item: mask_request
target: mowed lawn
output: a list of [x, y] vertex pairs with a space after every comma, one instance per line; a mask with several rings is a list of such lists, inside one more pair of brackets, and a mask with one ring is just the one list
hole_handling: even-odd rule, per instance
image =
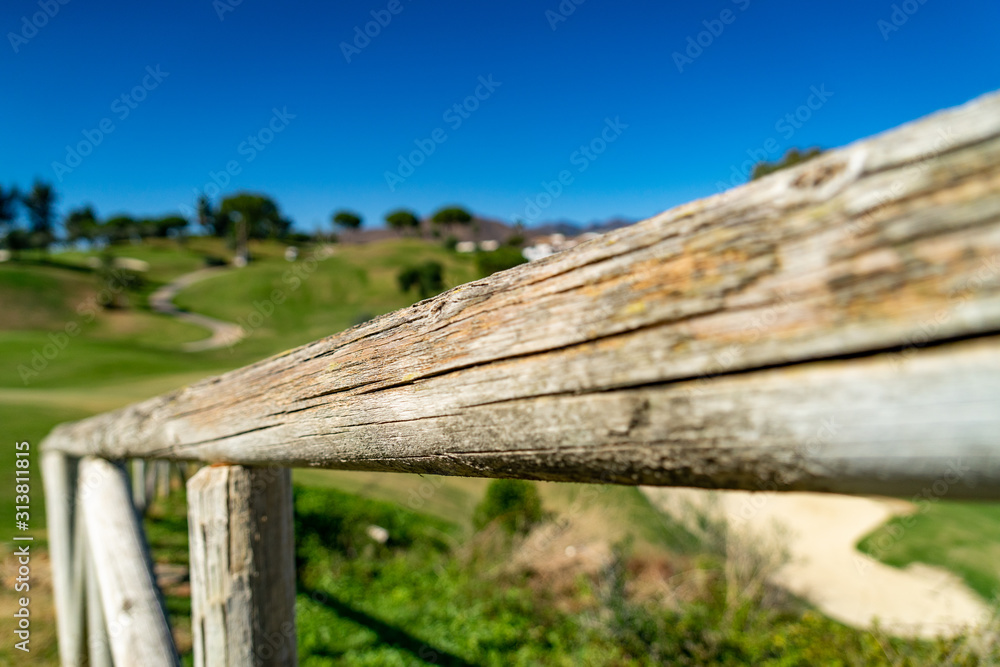
[[1000, 602], [1000, 502], [953, 502], [941, 501], [919, 505], [916, 514], [894, 518], [859, 542], [858, 549], [892, 566], [904, 567], [912, 563], [922, 563], [939, 566], [957, 573], [974, 590], [987, 600]]
[[252, 335], [239, 345], [244, 350], [264, 356], [329, 335], [371, 318], [412, 304], [419, 297], [415, 292], [401, 293], [396, 278], [401, 267], [417, 265], [430, 259], [443, 264], [445, 287], [450, 288], [478, 278], [472, 256], [450, 253], [428, 242], [412, 239], [357, 246], [334, 246], [332, 256], [319, 251], [304, 251], [296, 263], [279, 260], [263, 261], [240, 271], [231, 271], [190, 286], [178, 295], [174, 302], [181, 308], [238, 323]]

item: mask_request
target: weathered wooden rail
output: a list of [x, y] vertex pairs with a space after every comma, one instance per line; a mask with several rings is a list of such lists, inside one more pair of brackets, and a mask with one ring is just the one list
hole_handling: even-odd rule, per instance
[[162, 459], [211, 463], [188, 483], [197, 664], [294, 664], [295, 658], [290, 488], [285, 467], [313, 467], [585, 482], [911, 495], [942, 486], [952, 498], [1000, 498], [1000, 95], [994, 94], [857, 143], [720, 195], [688, 204], [546, 259], [491, 276], [289, 352], [124, 409], [57, 427], [44, 441], [44, 461], [62, 661], [76, 665], [84, 650], [82, 636], [108, 638], [110, 657], [91, 646], [92, 664], [172, 664], [175, 659], [122, 468], [107, 461]]

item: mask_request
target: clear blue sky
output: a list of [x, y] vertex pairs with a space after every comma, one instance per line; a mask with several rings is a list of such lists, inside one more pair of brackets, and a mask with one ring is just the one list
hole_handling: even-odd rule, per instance
[[[270, 193], [303, 230], [327, 223], [334, 208], [354, 208], [376, 225], [389, 209], [406, 205], [425, 215], [443, 203], [462, 203], [481, 215], [511, 219], [565, 169], [572, 180], [531, 221], [567, 219], [585, 222], [616, 216], [642, 218], [717, 190], [749, 155], [773, 139], [782, 152], [792, 145], [835, 147], [1000, 88], [1000, 5], [994, 0], [913, 0], [893, 6], [892, 2], [765, 3], [761, 0], [715, 0], [701, 3], [584, 1], [556, 22], [560, 1], [346, 0], [335, 2], [236, 0], [106, 1], [6, 0], [0, 13], [0, 75], [5, 97], [0, 107], [0, 184], [27, 187], [35, 177], [52, 181], [60, 194], [59, 211], [92, 202], [102, 217], [124, 211], [139, 215], [162, 214], [190, 204], [232, 160], [238, 169], [221, 193], [248, 190]], [[114, 128], [69, 172], [66, 146], [91, 141], [105, 118]], [[412, 173], [399, 170], [399, 157], [417, 150], [416, 139], [435, 148]], [[375, 11], [385, 23], [369, 42], [353, 42]], [[704, 47], [679, 69], [675, 56], [700, 36]], [[45, 6], [55, 14], [34, 31], [24, 25]], [[585, 144], [600, 148], [602, 132], [613, 140], [600, 155], [576, 153]], [[483, 100], [469, 100], [465, 119], [450, 109], [478, 91]], [[281, 131], [267, 136], [274, 108], [295, 116], [273, 122]], [[777, 125], [781, 119], [798, 111], [807, 121]], [[407, 176], [389, 187], [386, 171]], [[605, 131], [607, 118], [628, 126]], [[480, 77], [501, 84], [491, 90], [479, 83]], [[167, 74], [158, 82], [146, 68]], [[357, 48], [344, 57], [343, 41]], [[255, 135], [261, 151], [246, 142]]]

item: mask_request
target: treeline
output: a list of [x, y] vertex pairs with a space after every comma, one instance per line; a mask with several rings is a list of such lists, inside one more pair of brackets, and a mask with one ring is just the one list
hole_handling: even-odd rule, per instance
[[[294, 232], [294, 222], [284, 215], [275, 200], [263, 194], [240, 192], [224, 198], [215, 205], [206, 195], [199, 198], [194, 209], [187, 207], [188, 215], [173, 213], [157, 217], [138, 217], [123, 213], [102, 219], [91, 205], [75, 207], [60, 218], [56, 210], [58, 195], [51, 185], [37, 180], [29, 190], [23, 192], [16, 187], [0, 188], [0, 244], [15, 254], [24, 250], [48, 251], [52, 244], [85, 242], [100, 245], [136, 242], [149, 238], [182, 238], [191, 233], [233, 239], [238, 245], [250, 239], [280, 239], [309, 240], [309, 235]], [[437, 210], [428, 220], [433, 234], [440, 237], [442, 229], [450, 233], [457, 226], [475, 225], [474, 216], [465, 208], [451, 205]], [[402, 208], [390, 212], [383, 217], [388, 227], [403, 234], [420, 234], [425, 223], [413, 210]], [[331, 213], [330, 220], [336, 230], [357, 230], [363, 226], [363, 217], [345, 208]]]
[[[455, 225], [464, 226], [474, 225], [474, 216], [467, 210], [459, 206], [444, 206], [430, 216], [429, 220], [432, 230], [439, 235], [442, 229], [452, 230]], [[391, 211], [383, 217], [388, 227], [403, 234], [420, 232], [422, 228], [422, 221], [414, 211], [404, 208]], [[337, 228], [348, 230], [359, 230], [363, 224], [363, 218], [356, 212], [345, 209], [340, 209], [331, 214], [331, 223]]]
[[22, 192], [15, 186], [8, 189], [0, 186], [0, 243], [14, 254], [27, 250], [48, 251], [53, 244], [61, 242], [73, 244], [81, 241], [99, 245], [135, 242], [150, 238], [183, 238], [192, 232], [221, 237], [257, 239], [270, 238], [286, 238], [292, 234], [293, 222], [282, 214], [277, 204], [268, 196], [251, 193], [238, 193], [223, 199], [215, 206], [205, 196], [197, 202], [196, 214], [193, 220], [177, 212], [157, 217], [136, 217], [125, 213], [101, 219], [91, 204], [73, 208], [62, 218], [56, 213], [57, 194], [50, 184], [38, 180], [29, 191]]

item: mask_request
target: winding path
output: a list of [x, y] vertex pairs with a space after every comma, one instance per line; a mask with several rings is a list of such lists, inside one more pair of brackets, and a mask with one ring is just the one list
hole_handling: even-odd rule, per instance
[[852, 626], [868, 630], [877, 618], [881, 629], [891, 635], [917, 637], [951, 636], [962, 633], [965, 628], [979, 626], [991, 616], [988, 607], [959, 577], [940, 568], [915, 563], [901, 570], [884, 564], [854, 548], [859, 540], [895, 515], [914, 511], [912, 504], [899, 500], [797, 492], [708, 492], [698, 489], [642, 488], [654, 505], [683, 521], [691, 520], [693, 508], [724, 516], [730, 528], [742, 532], [757, 544], [779, 543], [787, 549], [789, 560], [776, 573], [771, 581], [809, 601], [828, 616]]
[[180, 291], [193, 284], [226, 271], [225, 267], [203, 269], [182, 275], [170, 283], [156, 290], [150, 297], [150, 306], [155, 311], [211, 330], [211, 337], [185, 344], [182, 349], [189, 352], [204, 351], [233, 345], [244, 337], [243, 329], [238, 325], [213, 318], [208, 316], [181, 310], [172, 301]]

